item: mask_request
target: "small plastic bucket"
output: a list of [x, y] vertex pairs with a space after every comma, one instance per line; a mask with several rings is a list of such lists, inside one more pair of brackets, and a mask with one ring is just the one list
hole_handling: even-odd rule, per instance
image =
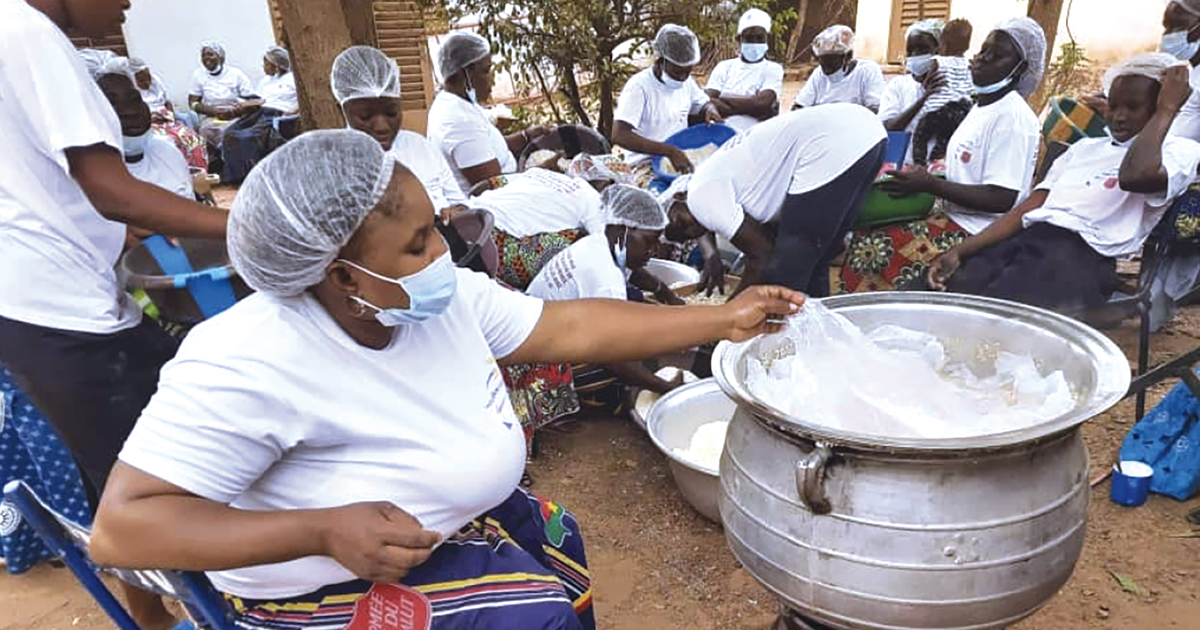
[[1119, 505], [1130, 507], [1135, 507], [1144, 504], [1148, 497], [1153, 473], [1153, 469], [1150, 465], [1136, 461], [1123, 461], [1114, 466], [1111, 487], [1111, 500]]

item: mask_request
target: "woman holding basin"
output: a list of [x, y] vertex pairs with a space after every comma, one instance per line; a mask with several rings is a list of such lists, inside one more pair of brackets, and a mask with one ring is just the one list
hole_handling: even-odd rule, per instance
[[805, 297], [780, 287], [758, 287], [726, 305], [666, 308], [609, 300], [542, 301], [501, 288], [483, 275], [455, 268], [434, 225], [434, 210], [420, 182], [370, 137], [352, 130], [309, 132], [283, 146], [256, 167], [239, 193], [230, 217], [228, 243], [232, 264], [257, 293], [192, 330], [120, 455], [98, 515], [90, 552], [102, 565], [207, 570], [215, 586], [232, 597], [239, 628], [273, 628], [285, 617], [290, 627], [345, 626], [359, 606], [385, 601], [432, 614], [432, 629], [594, 628], [590, 583], [578, 525], [563, 507], [516, 489], [526, 460], [523, 435], [506, 393], [497, 363], [634, 360], [719, 339], [741, 340], [780, 329], [779, 318], [798, 311]]
[[1035, 91], [1044, 74], [1046, 39], [1041, 27], [1031, 19], [1022, 16], [1002, 21], [989, 35], [971, 63], [972, 78], [976, 88], [976, 104], [949, 141], [944, 180], [922, 169], [889, 173], [895, 179], [880, 186], [892, 195], [931, 194], [942, 200], [943, 208], [928, 218], [853, 232], [841, 278], [842, 292], [893, 290], [917, 281], [934, 257], [979, 232], [1027, 197], [1032, 183], [1040, 140], [1040, 122], [1024, 99]]

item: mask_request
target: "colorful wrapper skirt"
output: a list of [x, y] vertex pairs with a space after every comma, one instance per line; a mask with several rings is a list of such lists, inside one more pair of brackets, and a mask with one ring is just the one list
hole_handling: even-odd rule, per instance
[[850, 293], [897, 290], [921, 278], [934, 258], [967, 239], [970, 234], [942, 212], [935, 212], [925, 219], [853, 231], [848, 245], [837, 292]]

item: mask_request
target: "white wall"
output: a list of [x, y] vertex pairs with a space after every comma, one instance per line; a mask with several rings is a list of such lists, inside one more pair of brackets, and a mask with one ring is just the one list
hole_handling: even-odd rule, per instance
[[200, 67], [200, 46], [209, 41], [216, 41], [226, 49], [227, 64], [242, 69], [255, 83], [263, 77], [262, 60], [266, 48], [276, 43], [267, 0], [207, 0], [203, 3], [192, 0], [135, 0], [128, 12], [124, 31], [131, 56], [143, 58], [166, 85], [171, 99], [179, 108], [186, 105], [189, 80], [193, 71]]
[[[1167, 0], [1075, 0], [1069, 23], [1076, 40], [1085, 48], [1089, 57], [1104, 65], [1136, 52], [1156, 49], [1162, 31], [1161, 22]], [[892, 0], [859, 0], [856, 52], [860, 57], [883, 61], [886, 57], [891, 17]], [[954, 0], [951, 6], [952, 17], [968, 19], [974, 27], [973, 50], [977, 50], [992, 27], [1001, 20], [1026, 13], [1027, 3], [1023, 0]], [[1068, 15], [1065, 10], [1058, 31], [1058, 45], [1068, 41], [1066, 27]]]

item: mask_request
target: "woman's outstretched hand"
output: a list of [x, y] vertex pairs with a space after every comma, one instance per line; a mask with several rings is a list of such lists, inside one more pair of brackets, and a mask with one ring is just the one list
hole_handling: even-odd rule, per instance
[[778, 332], [783, 326], [785, 317], [799, 312], [806, 299], [804, 294], [778, 286], [755, 286], [745, 291], [729, 302], [719, 307], [727, 309], [730, 315], [730, 329], [726, 336], [731, 341], [738, 342], [750, 339], [760, 334]]

